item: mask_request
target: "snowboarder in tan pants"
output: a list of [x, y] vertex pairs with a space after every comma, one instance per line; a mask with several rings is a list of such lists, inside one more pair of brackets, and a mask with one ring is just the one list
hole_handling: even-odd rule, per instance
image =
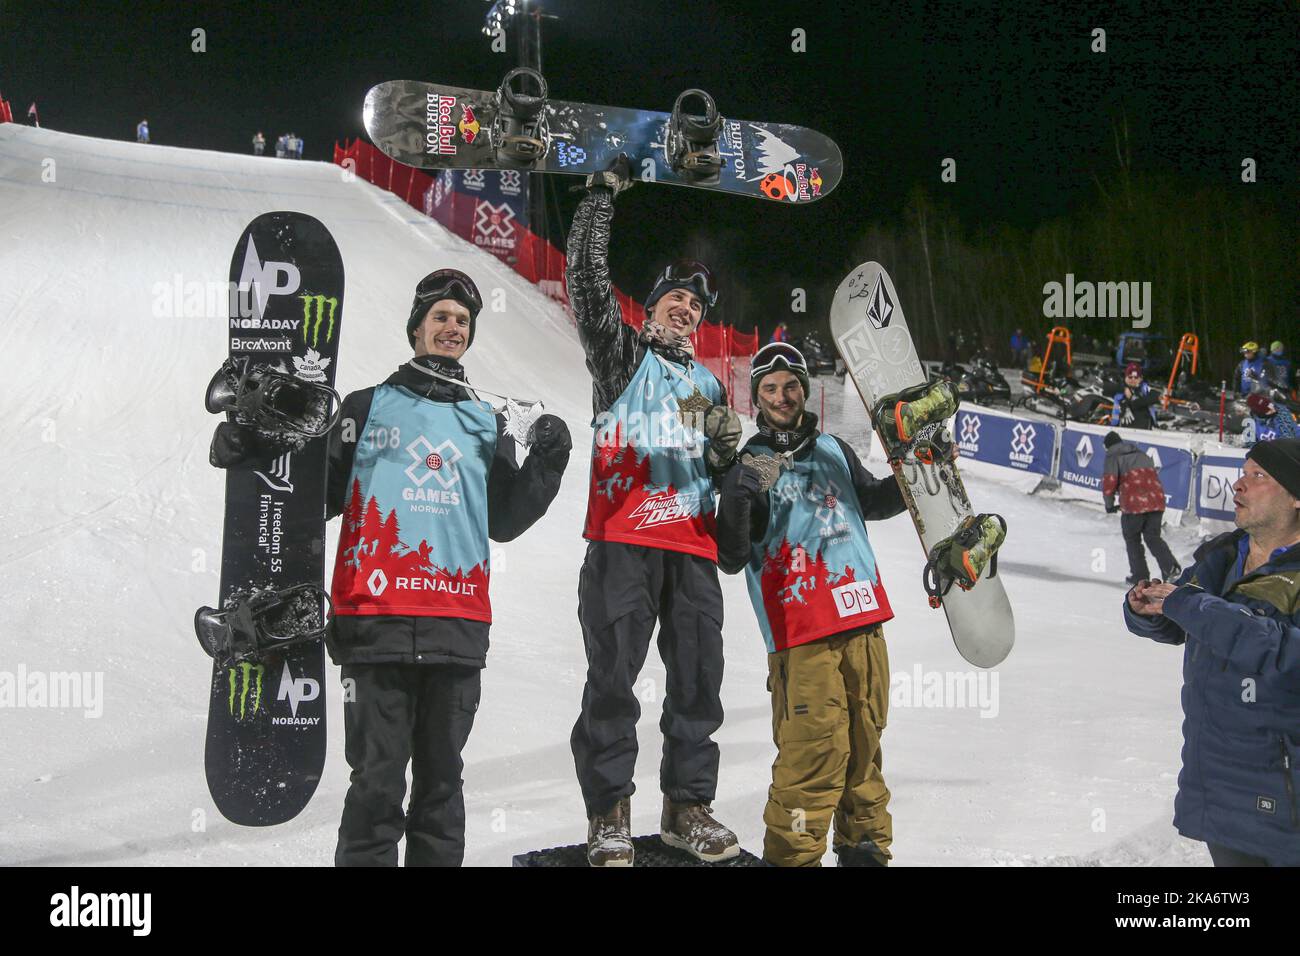
[[819, 866], [833, 823], [835, 852], [840, 866], [884, 866], [889, 861], [893, 827], [887, 807], [889, 795], [882, 773], [880, 737], [886, 723], [889, 680], [888, 656], [880, 624], [893, 616], [866, 532], [865, 521], [889, 518], [906, 510], [895, 480], [876, 480], [842, 439], [819, 433], [816, 416], [804, 410], [809, 389], [806, 363], [799, 351], [784, 343], [772, 343], [760, 350], [752, 361], [751, 390], [760, 428], [723, 481], [718, 513], [719, 568], [730, 574], [745, 569], [752, 600], [769, 653], [769, 678], [777, 754], [765, 812], [764, 860], [780, 866]]

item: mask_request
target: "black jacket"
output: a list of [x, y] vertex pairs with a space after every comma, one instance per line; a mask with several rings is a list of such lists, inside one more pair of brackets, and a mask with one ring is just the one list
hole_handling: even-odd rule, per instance
[[[485, 665], [490, 624], [456, 618], [385, 615], [342, 615], [333, 617], [326, 640], [335, 663], [454, 663], [481, 667]], [[505, 433], [504, 416], [497, 415], [497, 449], [488, 477], [488, 536], [499, 543], [515, 539], [544, 515], [557, 494], [568, 455], [550, 461], [531, 453], [520, 467], [516, 462], [516, 441]], [[327, 520], [343, 513], [357, 441], [364, 435], [375, 387], [351, 393], [343, 400], [339, 422], [329, 436], [326, 506]], [[402, 386], [435, 402], [452, 402], [468, 398], [468, 388], [434, 379], [403, 363], [383, 384]], [[451, 377], [464, 380], [464, 369], [457, 361], [425, 355], [416, 361]]]
[[[751, 497], [736, 486], [741, 467], [739, 457], [722, 482], [717, 518], [718, 565], [725, 573], [733, 574], [743, 570], [749, 561], [753, 542], [760, 542], [766, 537], [770, 511], [770, 492]], [[851, 447], [837, 436], [831, 436], [839, 445], [849, 467], [857, 500], [865, 520], [882, 520], [901, 513], [906, 507], [898, 482], [892, 475], [878, 480], [864, 467]], [[802, 424], [785, 444], [778, 444], [776, 434], [759, 414], [760, 432], [748, 441], [740, 453], [775, 455], [791, 447], [798, 447], [805, 438], [816, 438], [817, 416], [805, 411]], [[793, 455], [795, 461], [805, 461], [812, 453], [815, 440], [810, 440]]]
[[[566, 286], [589, 370], [593, 380], [593, 414], [597, 416], [610, 409], [629, 384], [645, 355], [647, 344], [640, 340], [636, 330], [624, 322], [621, 308], [614, 294], [608, 263], [608, 252], [614, 208], [613, 192], [606, 187], [592, 187], [580, 201], [570, 228], [566, 251]], [[656, 345], [654, 349], [666, 359], [688, 367], [694, 359], [681, 351]], [[726, 392], [723, 388], [721, 405], [727, 404]]]

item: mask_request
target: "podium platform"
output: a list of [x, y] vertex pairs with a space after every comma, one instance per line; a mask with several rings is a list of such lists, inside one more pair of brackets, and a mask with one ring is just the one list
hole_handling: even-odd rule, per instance
[[[633, 837], [636, 867], [712, 867], [763, 866], [761, 859], [742, 849], [738, 856], [726, 861], [711, 863], [701, 861], [684, 851], [669, 847], [662, 842], [658, 834]], [[516, 867], [587, 867], [586, 843], [532, 851], [514, 856], [511, 863]]]

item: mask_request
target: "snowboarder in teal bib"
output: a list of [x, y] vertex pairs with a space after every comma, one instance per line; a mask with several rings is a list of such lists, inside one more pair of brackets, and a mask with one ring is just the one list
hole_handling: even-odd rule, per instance
[[[473, 339], [481, 300], [472, 279], [456, 270], [438, 270], [419, 283], [406, 330], [415, 355], [382, 384], [347, 395], [330, 441], [326, 516], [342, 518], [332, 589], [334, 612], [326, 642], [345, 684], [345, 753], [352, 770], [335, 857], [337, 865], [397, 865], [399, 838], [406, 836], [406, 865], [457, 866], [463, 859], [465, 818], [460, 759], [479, 703], [481, 669], [485, 666], [491, 617], [489, 540], [509, 541], [523, 533], [544, 514], [557, 493], [572, 443], [563, 420], [546, 414], [536, 419], [526, 437], [529, 453], [521, 467], [505, 416], [496, 413], [468, 386], [460, 360]], [[407, 763], [413, 764], [410, 809], [403, 811]]]
[[661, 840], [707, 861], [732, 858], [740, 852], [735, 834], [712, 818], [710, 806], [716, 791], [720, 750], [711, 738], [722, 723], [722, 598], [717, 576], [713, 481], [732, 461], [742, 432], [718, 379], [694, 360], [690, 335], [717, 299], [713, 277], [704, 265], [687, 261], [674, 262], [661, 273], [645, 302], [648, 316], [640, 332], [625, 323], [610, 280], [608, 250], [615, 195], [629, 185], [625, 161], [591, 179], [575, 214], [567, 249], [567, 285], [593, 384], [594, 433], [585, 535], [589, 542], [579, 581], [579, 616], [589, 666], [579, 715], [570, 742], [588, 819], [588, 861], [595, 866], [633, 865], [630, 816], [640, 705], [635, 685], [658, 620], [658, 647], [668, 675], [660, 727], [663, 734]]
[[786, 343], [772, 343], [752, 359], [751, 392], [759, 413], [759, 434], [747, 443], [723, 483], [718, 512], [719, 567], [730, 574], [745, 570], [751, 599], [768, 652], [773, 734], [778, 751], [766, 809], [765, 861], [782, 866], [819, 866], [833, 821], [834, 847], [840, 865], [885, 866], [891, 857], [892, 825], [881, 764], [881, 734], [886, 723], [889, 687], [888, 657], [881, 625], [894, 616], [864, 523], [889, 518], [906, 510], [899, 485], [892, 477], [879, 481], [866, 470], [847, 442], [819, 431], [816, 416], [806, 410], [809, 377], [802, 354]]

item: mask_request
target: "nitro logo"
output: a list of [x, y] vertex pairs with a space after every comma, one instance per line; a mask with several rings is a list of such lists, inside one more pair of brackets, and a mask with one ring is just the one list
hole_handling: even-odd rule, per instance
[[635, 530], [645, 529], [692, 518], [696, 514], [697, 495], [680, 493], [674, 494], [660, 493], [649, 497], [630, 513], [629, 518], [640, 518]]
[[426, 153], [431, 154], [452, 155], [456, 153], [455, 137], [459, 129], [452, 115], [457, 102], [455, 97], [428, 92], [426, 96], [426, 132], [425, 137]]
[[242, 303], [253, 293], [253, 308], [251, 312], [241, 307], [236, 314], [258, 318], [265, 314], [267, 303], [271, 295], [293, 295], [301, 286], [301, 275], [297, 265], [287, 262], [271, 261], [263, 262], [256, 249], [254, 239], [250, 234], [245, 252], [245, 257], [238, 286], [238, 293]]
[[130, 927], [134, 936], [148, 936], [151, 931], [151, 893], [81, 893], [77, 885], [73, 885], [68, 893], [56, 893], [51, 898], [50, 925], [54, 927]]
[[303, 341], [313, 347], [318, 346], [322, 324], [326, 323], [325, 339], [327, 343], [331, 341], [333, 336], [338, 299], [320, 294], [303, 294], [298, 297], [303, 300]]
[[277, 701], [289, 701], [292, 718], [277, 717], [271, 722], [278, 725], [307, 724], [319, 723], [320, 717], [298, 719], [297, 712], [300, 703], [316, 700], [319, 696], [320, 686], [318, 681], [307, 677], [295, 678], [291, 671], [287, 660], [285, 660], [277, 695]]

